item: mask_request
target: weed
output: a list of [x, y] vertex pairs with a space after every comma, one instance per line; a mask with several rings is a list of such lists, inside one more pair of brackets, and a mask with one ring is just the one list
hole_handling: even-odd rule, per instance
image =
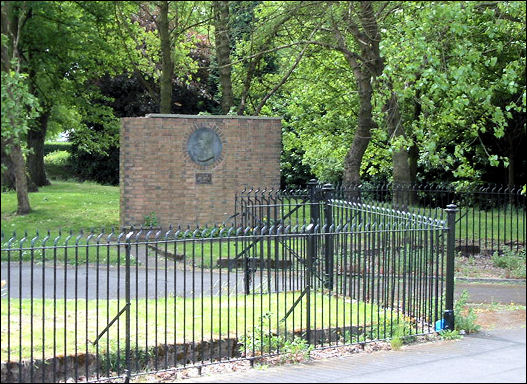
[[403, 340], [399, 337], [395, 337], [390, 340], [391, 348], [394, 350], [400, 350], [403, 344]]
[[152, 211], [149, 215], [144, 216], [144, 225], [147, 227], [157, 227], [159, 226], [159, 222], [155, 212]]
[[286, 340], [283, 346], [283, 350], [284, 354], [282, 359], [286, 362], [290, 362], [297, 363], [308, 359], [312, 350], [314, 349], [313, 345], [309, 345], [306, 339], [297, 336], [292, 340]]
[[264, 325], [262, 327], [255, 329], [254, 336], [244, 336], [241, 340], [240, 352], [243, 354], [262, 355], [265, 353], [281, 353], [281, 362], [287, 362], [294, 363], [306, 360], [309, 356], [314, 346], [308, 344], [306, 339], [296, 336], [291, 340], [275, 334], [270, 331], [270, 320], [272, 316], [272, 312], [266, 312], [260, 316], [259, 323]]
[[441, 339], [446, 340], [455, 340], [460, 339], [463, 337], [458, 330], [443, 330], [439, 332]]
[[473, 333], [479, 331], [480, 326], [475, 323], [477, 316], [475, 313], [473, 308], [467, 305], [468, 297], [468, 292], [464, 289], [460, 296], [456, 301], [454, 307], [455, 331], [464, 331], [467, 333]]
[[510, 277], [517, 278], [526, 278], [526, 251], [524, 250], [517, 252], [510, 250], [506, 249], [502, 255], [501, 255], [496, 252], [491, 257], [493, 264], [497, 267], [506, 269], [509, 273]]

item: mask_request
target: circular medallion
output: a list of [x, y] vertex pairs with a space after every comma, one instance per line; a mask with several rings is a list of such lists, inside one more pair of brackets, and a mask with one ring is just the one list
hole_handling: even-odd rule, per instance
[[222, 143], [220, 138], [214, 130], [210, 128], [197, 128], [190, 136], [187, 142], [187, 150], [190, 157], [194, 162], [201, 166], [206, 166], [214, 164], [220, 157], [222, 152]]

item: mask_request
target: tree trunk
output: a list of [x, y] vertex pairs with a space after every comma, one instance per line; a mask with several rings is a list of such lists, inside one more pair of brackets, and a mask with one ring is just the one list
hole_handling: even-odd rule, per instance
[[343, 185], [349, 185], [358, 184], [360, 180], [360, 168], [363, 156], [371, 139], [371, 129], [377, 126], [372, 117], [372, 109], [371, 98], [373, 92], [369, 74], [361, 72], [355, 74], [357, 81], [359, 92], [359, 104], [358, 125], [349, 151], [346, 156], [344, 164]]
[[[417, 180], [417, 164], [419, 156], [419, 151], [414, 139], [414, 143], [410, 146], [409, 151], [409, 157], [410, 179], [412, 184], [415, 184]], [[421, 91], [417, 90], [415, 98], [414, 121], [419, 121], [422, 110], [422, 105], [420, 100], [421, 96]], [[421, 74], [418, 74], [417, 78], [420, 78]]]
[[238, 109], [237, 114], [241, 116], [245, 113], [246, 104], [250, 89], [253, 76], [256, 69], [257, 63], [261, 56], [261, 54], [253, 58], [249, 63], [245, 78], [239, 106]]
[[213, 4], [214, 9], [215, 31], [215, 36], [216, 54], [219, 67], [219, 78], [222, 95], [221, 102], [221, 107], [224, 114], [227, 114], [234, 103], [233, 98], [230, 53], [229, 18], [229, 1], [214, 1]]
[[355, 23], [351, 22], [350, 29], [360, 50], [360, 59], [347, 47], [338, 25], [334, 24], [334, 33], [340, 50], [344, 53], [349, 65], [353, 70], [357, 85], [359, 100], [358, 126], [353, 139], [351, 147], [345, 159], [344, 166], [343, 183], [347, 185], [356, 184], [360, 182], [360, 168], [364, 154], [371, 139], [371, 129], [377, 127], [372, 115], [372, 102], [373, 88], [372, 83], [377, 76], [381, 75], [384, 67], [379, 48], [380, 36], [374, 10], [371, 2], [358, 2], [359, 7], [358, 18], [363, 29], [362, 32]]
[[[394, 148], [392, 153], [393, 175], [393, 204], [397, 206], [406, 206], [413, 203], [414, 200], [412, 191], [409, 189], [412, 180], [410, 166], [408, 149], [404, 146]], [[390, 88], [391, 94], [390, 98], [382, 109], [385, 113], [385, 119], [388, 132], [391, 139], [396, 142], [400, 138], [405, 138], [405, 132], [402, 123], [396, 94]]]
[[[5, 153], [2, 148], [2, 165], [5, 167], [2, 171], [1, 179], [0, 183], [2, 186], [2, 191], [16, 191], [16, 180], [14, 167], [10, 156]], [[26, 173], [27, 192], [38, 192], [38, 188], [34, 182], [32, 181], [27, 172]]]
[[42, 112], [37, 121], [39, 124], [28, 131], [27, 140], [28, 148], [31, 150], [27, 157], [27, 165], [31, 179], [35, 185], [40, 186], [50, 185], [50, 183], [46, 176], [44, 164], [44, 145], [47, 129], [47, 123], [51, 112], [47, 109]]
[[[12, 165], [11, 169], [15, 180], [15, 187], [17, 194], [17, 214], [24, 215], [31, 211], [28, 194], [28, 185], [25, 165], [25, 161], [20, 144], [19, 138], [15, 137], [6, 138], [2, 137], [0, 144], [2, 155], [2, 161], [4, 161], [4, 155], [6, 155], [6, 148], [9, 148], [9, 155], [6, 156]], [[1, 24], [2, 36], [7, 35], [8, 40], [6, 45], [2, 40], [2, 71], [10, 71], [12, 59], [20, 60], [18, 50], [19, 28], [19, 23], [22, 23], [27, 14], [21, 10], [15, 18], [14, 13], [10, 3], [2, 3], [1, 12]], [[11, 115], [10, 122], [14, 128], [16, 123]], [[18, 72], [19, 68], [17, 64], [16, 71]], [[8, 47], [6, 50], [4, 44]]]
[[161, 47], [161, 53], [162, 71], [160, 81], [160, 113], [171, 113], [172, 99], [172, 85], [173, 67], [171, 43], [168, 18], [168, 7], [169, 9], [168, 1], [162, 1], [159, 8], [159, 32]]
[[413, 144], [412, 144], [409, 149], [409, 161], [410, 179], [412, 184], [415, 184], [417, 180], [417, 166], [419, 154], [419, 151], [417, 145]]
[[[3, 168], [1, 175], [1, 186], [2, 190], [16, 190], [16, 179], [14, 170], [15, 168], [10, 156], [6, 153], [3, 144], [1, 150], [1, 161]], [[29, 176], [26, 171], [26, 177], [28, 192], [38, 192], [38, 187], [34, 184]]]
[[25, 161], [20, 144], [9, 141], [6, 143], [9, 145], [10, 151], [8, 156], [12, 166], [12, 170], [15, 180], [15, 187], [17, 195], [17, 214], [24, 215], [31, 211], [28, 195], [28, 189], [27, 176], [25, 170]]

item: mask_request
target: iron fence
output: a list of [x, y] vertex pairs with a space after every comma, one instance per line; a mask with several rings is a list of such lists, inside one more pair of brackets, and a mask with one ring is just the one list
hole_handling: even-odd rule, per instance
[[119, 233], [74, 233], [2, 237], [1, 262], [2, 295], [1, 302], [1, 382], [99, 381], [120, 376], [125, 379], [148, 372], [244, 359], [254, 360], [261, 356], [288, 353], [299, 346], [321, 348], [433, 333], [440, 327], [453, 328], [453, 278], [455, 207], [451, 206], [446, 217], [441, 211], [430, 217], [418, 211], [400, 210], [347, 198], [331, 187], [313, 184], [306, 190], [293, 193], [261, 193], [238, 197], [238, 213], [232, 225], [190, 229], [170, 228], [165, 231], [141, 228]]
[[389, 203], [400, 209], [416, 209], [426, 216], [434, 216], [437, 211], [452, 203], [457, 205], [455, 245], [456, 253], [465, 256], [479, 255], [486, 256], [491, 256], [496, 253], [501, 254], [507, 250], [519, 252], [525, 249], [526, 239], [526, 194], [523, 188], [519, 186], [497, 185], [470, 186], [456, 187], [450, 184], [438, 184], [425, 183], [421, 184], [397, 185], [386, 184], [380, 185], [358, 185], [340, 189], [343, 195], [352, 196], [359, 194], [362, 201], [369, 201], [379, 203]]
[[[455, 204], [458, 208], [456, 219], [455, 249], [457, 254], [465, 256], [479, 255], [488, 257], [496, 254], [502, 254], [507, 250], [518, 252], [525, 250], [526, 238], [526, 194], [521, 187], [502, 185], [485, 185], [480, 187], [466, 186], [457, 188], [450, 184], [429, 184], [420, 184], [395, 185], [389, 184], [361, 184], [346, 186], [337, 186], [332, 193], [340, 199], [385, 207], [399, 211], [412, 211], [428, 217], [439, 217], [447, 204]], [[237, 219], [244, 224], [254, 224], [261, 223], [260, 219], [275, 221], [284, 218], [291, 221], [300, 220], [311, 217], [309, 211], [303, 202], [312, 201], [323, 198], [322, 187], [318, 186], [314, 195], [310, 195], [310, 185], [305, 189], [283, 190], [248, 189], [237, 195]]]

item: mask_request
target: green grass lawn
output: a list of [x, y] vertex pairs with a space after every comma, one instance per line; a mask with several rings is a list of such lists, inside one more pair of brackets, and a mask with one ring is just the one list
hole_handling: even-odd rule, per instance
[[[456, 227], [456, 238], [461, 240], [476, 241], [487, 239], [490, 245], [491, 240], [503, 242], [512, 240], [516, 240], [525, 243], [526, 237], [526, 210], [516, 206], [506, 205], [499, 209], [495, 208], [486, 210], [481, 209], [477, 207], [458, 207]], [[445, 210], [441, 208], [425, 208], [417, 206], [411, 206], [410, 211], [417, 214], [441, 219], [447, 221], [447, 216]], [[376, 204], [370, 200], [369, 204]], [[383, 206], [390, 207], [384, 203]]]
[[[262, 294], [214, 297], [197, 297], [193, 302], [191, 298], [164, 298], [157, 301], [142, 299], [131, 301], [131, 339], [133, 344], [144, 350], [157, 345], [166, 344], [189, 343], [221, 338], [257, 335], [260, 329], [264, 332], [278, 332], [282, 335], [306, 329], [306, 296], [285, 321], [281, 321], [296, 299], [300, 296], [299, 291], [275, 294]], [[92, 342], [124, 305], [124, 301], [110, 300], [96, 300], [66, 300], [36, 299], [32, 302], [28, 299], [11, 299], [8, 313], [8, 299], [2, 298], [1, 303], [1, 360], [6, 361], [8, 357], [8, 336], [10, 345], [10, 359], [14, 360], [30, 358], [32, 347], [34, 358], [51, 357], [55, 354], [66, 355], [86, 352], [97, 352]], [[311, 293], [311, 319], [312, 329], [326, 329], [332, 327], [373, 325], [391, 318], [389, 310], [384, 317], [384, 311], [373, 304], [359, 303], [348, 298]], [[99, 354], [109, 349], [111, 353], [117, 351], [117, 342], [123, 349], [125, 340], [124, 315], [118, 323], [114, 323], [107, 334], [100, 339]]]
[[[45, 258], [51, 260], [56, 256], [60, 263], [66, 259], [71, 263], [77, 258], [79, 262], [83, 262], [87, 259], [94, 263], [97, 258], [97, 252], [95, 248], [86, 249], [81, 246], [86, 243], [86, 234], [83, 239], [76, 240], [80, 230], [89, 232], [92, 228], [97, 235], [104, 228], [108, 234], [113, 226], [119, 232], [119, 187], [105, 186], [94, 183], [82, 183], [59, 181], [53, 181], [52, 185], [39, 188], [39, 192], [29, 194], [32, 210], [30, 214], [22, 216], [16, 215], [16, 192], [1, 192], [1, 229], [3, 234], [2, 247], [6, 246], [10, 237], [16, 232], [16, 238], [20, 240], [27, 234], [27, 241], [23, 242], [23, 247], [29, 247], [37, 232], [39, 236], [35, 242], [36, 246], [42, 245], [42, 241], [50, 230], [50, 238], [46, 243], [47, 247], [53, 244], [61, 229], [63, 234], [57, 244], [63, 247], [71, 229], [73, 233], [67, 245], [74, 246], [77, 242], [81, 247], [65, 249], [58, 247], [56, 255], [50, 250], [35, 250], [32, 255], [29, 250], [17, 252], [12, 252], [10, 256], [12, 261], [20, 259], [27, 261], [33, 257], [37, 261]], [[99, 262], [105, 262], [109, 257], [111, 264], [116, 263], [118, 255], [117, 246], [99, 250]], [[7, 253], [2, 251], [2, 260], [7, 260]], [[20, 246], [19, 241], [15, 241], [16, 246]], [[103, 243], [108, 238], [104, 236]]]
[[483, 242], [486, 240], [499, 240], [501, 243], [512, 240], [516, 240], [525, 243], [526, 237], [525, 229], [526, 225], [525, 211], [513, 206], [506, 206], [501, 209], [482, 210], [475, 208], [461, 208], [461, 219], [456, 225], [456, 238], [461, 239], [474, 240]]
[[38, 230], [42, 237], [48, 230], [57, 235], [59, 228], [66, 232], [70, 230], [77, 232], [82, 229], [86, 231], [92, 228], [97, 232], [104, 228], [108, 231], [113, 227], [119, 230], [119, 200], [120, 196], [119, 187], [113, 186], [106, 186], [87, 182], [81, 183], [62, 181], [53, 181], [51, 186], [39, 187], [39, 192], [29, 194], [30, 203], [32, 210], [30, 214], [22, 216], [16, 215], [17, 200], [15, 192], [1, 192], [1, 229], [7, 237], [16, 231], [18, 237], [26, 231], [31, 236]]

